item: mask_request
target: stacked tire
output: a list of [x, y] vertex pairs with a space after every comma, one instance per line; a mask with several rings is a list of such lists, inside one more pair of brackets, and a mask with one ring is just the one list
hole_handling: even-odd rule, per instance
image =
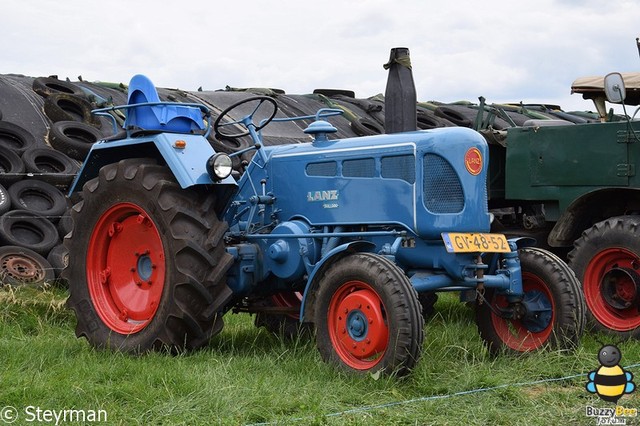
[[67, 205], [66, 198], [60, 189], [47, 182], [37, 179], [41, 174], [32, 168], [29, 173], [23, 159], [26, 154], [30, 165], [41, 165], [37, 151], [35, 139], [29, 131], [14, 124], [0, 121], [0, 142], [10, 141], [0, 145], [0, 283], [12, 285], [30, 285], [39, 286], [46, 282], [53, 282], [56, 276], [54, 268], [46, 258], [54, 247], [62, 242], [54, 222], [66, 211]]
[[80, 164], [93, 144], [102, 137], [101, 131], [102, 123], [91, 115], [92, 105], [80, 86], [52, 77], [40, 77], [33, 80], [31, 84], [32, 92], [24, 95], [26, 101], [20, 108], [32, 108], [43, 118], [41, 122], [22, 123], [18, 116], [0, 118], [0, 284], [38, 286], [55, 281], [68, 261], [68, 256], [62, 244], [62, 239], [71, 229], [69, 212], [70, 204], [66, 192], [78, 172]]

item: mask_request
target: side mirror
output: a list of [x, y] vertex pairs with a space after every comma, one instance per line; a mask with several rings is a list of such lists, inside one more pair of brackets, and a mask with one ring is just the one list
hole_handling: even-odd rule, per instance
[[617, 72], [613, 72], [606, 75], [604, 79], [604, 90], [608, 101], [612, 103], [623, 103], [626, 96], [625, 86], [623, 78], [621, 74]]

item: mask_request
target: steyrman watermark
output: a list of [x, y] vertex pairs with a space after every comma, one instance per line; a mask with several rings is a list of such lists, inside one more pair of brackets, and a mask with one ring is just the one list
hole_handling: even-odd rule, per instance
[[81, 424], [96, 423], [106, 423], [108, 420], [108, 414], [106, 410], [100, 409], [96, 410], [92, 409], [51, 409], [30, 405], [20, 410], [12, 406], [6, 406], [0, 409], [0, 421], [9, 424], [13, 423], [20, 418], [20, 424], [25, 423], [52, 424], [56, 426], [67, 423], [77, 423]]
[[18, 417], [18, 411], [15, 407], [11, 406], [4, 406], [0, 411], [0, 421], [2, 421], [5, 423], [12, 423], [16, 421]]

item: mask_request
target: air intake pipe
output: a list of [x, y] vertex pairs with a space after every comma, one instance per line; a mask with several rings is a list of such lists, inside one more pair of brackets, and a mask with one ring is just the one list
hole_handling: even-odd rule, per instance
[[385, 94], [385, 133], [389, 134], [407, 131], [415, 131], [417, 127], [416, 91], [412, 73], [409, 51], [408, 48], [399, 47], [391, 49], [389, 62], [382, 66], [389, 71]]

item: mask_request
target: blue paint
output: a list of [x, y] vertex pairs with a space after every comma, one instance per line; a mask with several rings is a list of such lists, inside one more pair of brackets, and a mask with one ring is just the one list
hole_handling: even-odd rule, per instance
[[[239, 301], [244, 296], [259, 294], [267, 296], [281, 290], [302, 292], [301, 320], [309, 308], [310, 295], [315, 293], [326, 268], [338, 259], [358, 251], [374, 252], [392, 261], [406, 274], [417, 291], [473, 290], [479, 285], [496, 288], [512, 301], [521, 300], [525, 306], [540, 315], [530, 318], [534, 329], [547, 325], [547, 303], [534, 293], [523, 298], [522, 279], [516, 245], [527, 242], [510, 241], [511, 253], [480, 257], [476, 254], [448, 253], [441, 238], [442, 232], [489, 232], [491, 219], [487, 207], [488, 145], [480, 134], [470, 129], [455, 127], [337, 140], [328, 137], [337, 130], [327, 120], [338, 111], [322, 109], [314, 116], [274, 119], [278, 121], [315, 118], [305, 131], [314, 137], [314, 142], [264, 147], [250, 115], [237, 121], [247, 128], [258, 150], [237, 183], [230, 177], [221, 182], [214, 182], [206, 171], [206, 160], [215, 152], [206, 139], [210, 126], [203, 124], [202, 113], [208, 120], [208, 109], [202, 105], [161, 103], [150, 80], [137, 75], [131, 82], [128, 105], [98, 110], [104, 113], [120, 108], [127, 112], [126, 137], [119, 140], [102, 141], [94, 145], [71, 192], [96, 175], [101, 166], [121, 159], [144, 155], [158, 158], [167, 164], [182, 188], [209, 184], [212, 191], [231, 188], [233, 193], [223, 218], [229, 225], [225, 247], [235, 260], [227, 275], [227, 283]], [[354, 309], [347, 320], [350, 336], [356, 341], [368, 331], [364, 316]], [[137, 137], [134, 128], [147, 128], [154, 131]], [[146, 274], [147, 264], [141, 260], [141, 274]]]

